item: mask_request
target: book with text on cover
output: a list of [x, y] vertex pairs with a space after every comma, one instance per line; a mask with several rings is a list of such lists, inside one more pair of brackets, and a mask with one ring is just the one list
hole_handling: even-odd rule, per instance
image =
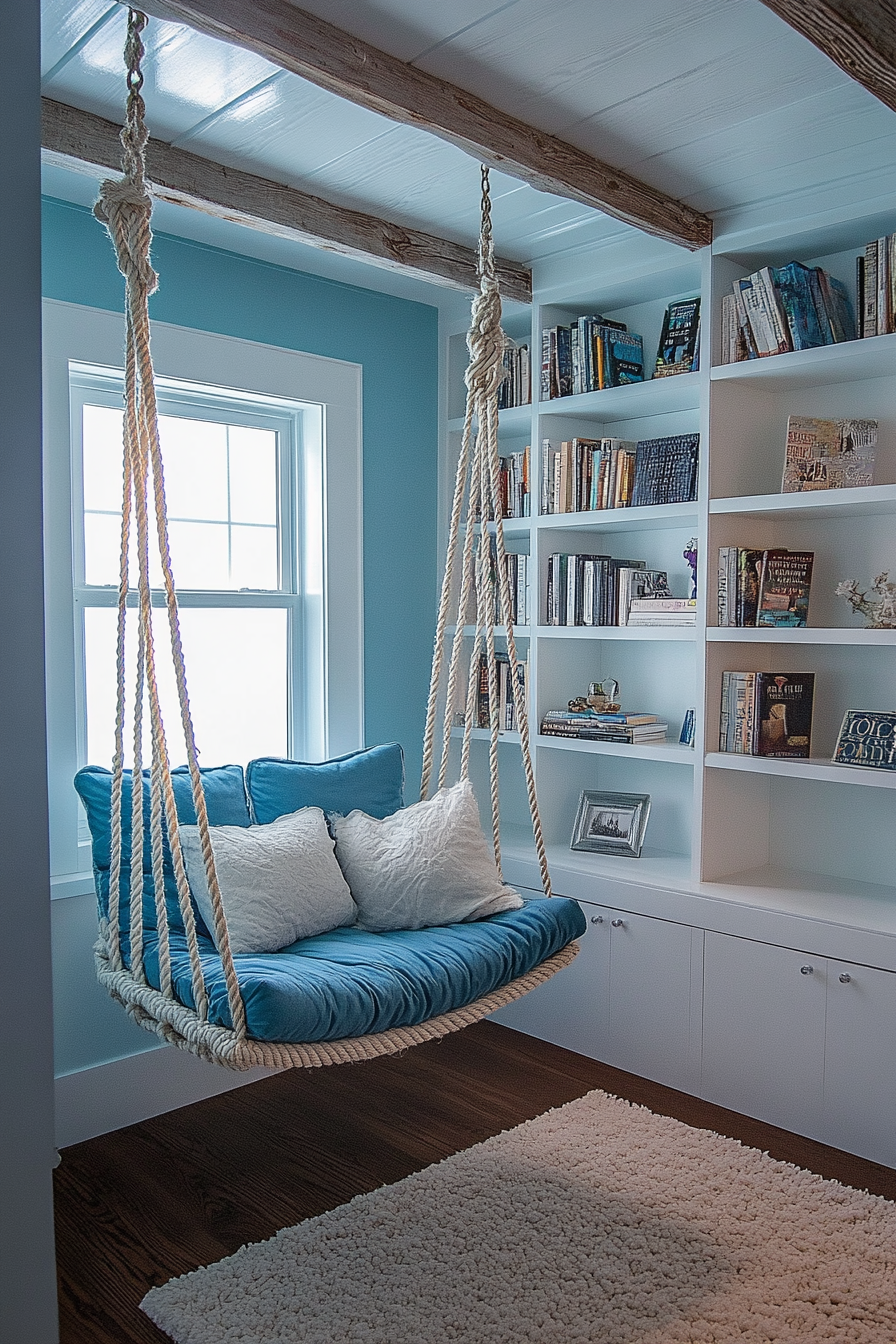
[[857, 710], [848, 710], [844, 717], [834, 754], [833, 761], [840, 764], [881, 769], [896, 770], [896, 712], [876, 712]]
[[870, 419], [852, 419], [830, 420], [790, 415], [788, 419], [782, 493], [865, 486], [873, 485], [878, 421]]
[[810, 753], [811, 729], [815, 677], [814, 673], [787, 673], [761, 672], [756, 674], [754, 732], [751, 753], [760, 756], [787, 758], [808, 758]]
[[769, 627], [802, 627], [807, 626], [814, 551], [768, 550], [764, 552], [760, 574], [758, 600], [755, 617], [755, 625]]

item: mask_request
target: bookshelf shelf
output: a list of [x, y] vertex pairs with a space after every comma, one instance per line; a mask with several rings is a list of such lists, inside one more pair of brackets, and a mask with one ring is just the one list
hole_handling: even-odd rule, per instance
[[697, 505], [689, 502], [580, 512], [548, 514], [536, 516], [535, 523], [537, 529], [596, 531], [633, 531], [696, 527], [698, 520]]
[[[520, 733], [505, 731], [498, 734], [499, 745], [504, 744], [519, 746], [521, 741]], [[471, 731], [472, 740], [489, 742], [491, 738], [489, 729], [476, 728]], [[456, 727], [451, 730], [451, 738], [463, 739], [463, 727]]]
[[705, 763], [708, 768], [744, 771], [749, 773], [819, 781], [841, 785], [891, 789], [896, 789], [896, 771], [839, 765], [820, 758], [790, 760], [716, 752], [706, 754]]
[[815, 520], [858, 517], [896, 513], [896, 485], [889, 484], [862, 487], [788, 494], [773, 494], [711, 499], [709, 505], [709, 515], [738, 514], [784, 520]]
[[694, 626], [647, 627], [615, 626], [537, 626], [536, 637], [543, 639], [553, 639], [577, 641], [632, 641], [639, 642], [667, 641], [695, 643], [697, 636]]
[[708, 627], [705, 632], [707, 641], [712, 643], [779, 644], [801, 644], [853, 646], [888, 648], [896, 647], [896, 630], [875, 630], [859, 628], [833, 628], [811, 627], [781, 628], [721, 627]]
[[753, 386], [757, 388], [774, 383], [776, 390], [826, 386], [833, 382], [847, 382], [892, 376], [896, 357], [896, 333], [880, 336], [729, 364], [714, 365], [710, 375], [713, 382], [735, 382], [743, 386]]
[[541, 417], [574, 416], [607, 423], [697, 409], [700, 403], [700, 374], [693, 372], [623, 386], [607, 388], [599, 391], [537, 402], [535, 409]]
[[[513, 430], [518, 429], [523, 433], [527, 433], [531, 423], [532, 406], [528, 404], [506, 408], [499, 411], [499, 430]], [[447, 428], [450, 433], [462, 433], [464, 424], [464, 416], [451, 417], [447, 422]], [[476, 423], [474, 416], [474, 428]]]
[[670, 741], [639, 744], [612, 742], [590, 742], [586, 740], [570, 739], [540, 733], [535, 740], [540, 748], [581, 752], [585, 754], [627, 757], [633, 760], [670, 763], [693, 766], [695, 757], [693, 749]]

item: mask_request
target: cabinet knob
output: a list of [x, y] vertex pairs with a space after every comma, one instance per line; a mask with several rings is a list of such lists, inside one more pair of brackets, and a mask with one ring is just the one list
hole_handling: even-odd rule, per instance
[[802, 975], [809, 975], [813, 973], [813, 967], [810, 965], [804, 965], [799, 968]]
[[620, 918], [616, 918], [611, 921], [612, 927], [616, 928], [620, 928], [625, 927], [625, 921]]
[[852, 978], [849, 974], [844, 972], [839, 975], [839, 979], [840, 983], [845, 984], [850, 983]]
[[591, 917], [591, 923], [596, 925], [602, 923], [604, 917], [601, 915], [596, 915]]

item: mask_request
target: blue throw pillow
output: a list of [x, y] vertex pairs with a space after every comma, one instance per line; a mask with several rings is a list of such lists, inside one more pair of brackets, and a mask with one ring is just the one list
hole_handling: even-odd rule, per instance
[[280, 758], [260, 758], [250, 762], [246, 771], [246, 780], [254, 821], [259, 824], [267, 824], [282, 816], [308, 806], [319, 807], [326, 813], [345, 815], [357, 809], [381, 820], [403, 807], [404, 765], [401, 745], [393, 743], [364, 749], [330, 761], [311, 763], [291, 761]]
[[[111, 857], [111, 806], [112, 772], [102, 767], [88, 766], [78, 771], [73, 783], [85, 807], [92, 840], [92, 852], [98, 900], [102, 914], [107, 916]], [[210, 825], [250, 826], [250, 819], [243, 769], [238, 765], [200, 769]], [[120, 927], [127, 930], [129, 919], [132, 773], [125, 770], [122, 794], [122, 859]], [[143, 904], [144, 926], [155, 929], [157, 919], [151, 882], [152, 864], [150, 829], [149, 771], [143, 771], [144, 846], [142, 867], [145, 875]], [[171, 771], [178, 817], [183, 824], [196, 825], [196, 819], [188, 766], [180, 766]], [[164, 875], [169, 924], [172, 930], [183, 931], [170, 850], [164, 839]], [[200, 918], [198, 924], [204, 933], [206, 929]]]

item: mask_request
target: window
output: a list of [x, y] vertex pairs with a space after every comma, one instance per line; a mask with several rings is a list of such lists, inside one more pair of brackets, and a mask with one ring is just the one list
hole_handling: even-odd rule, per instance
[[[158, 323], [153, 328], [172, 560], [200, 764], [213, 765], [272, 754], [319, 760], [363, 745], [362, 670], [360, 434], [360, 368], [355, 365]], [[79, 875], [90, 869], [89, 848], [71, 781], [76, 768], [88, 762], [111, 765], [115, 690], [115, 637], [120, 535], [123, 319], [117, 315], [50, 301], [45, 302], [45, 538], [49, 774], [54, 894], [72, 894], [89, 888]], [[172, 763], [184, 760], [163, 593], [154, 594], [160, 688]], [[151, 583], [161, 584], [158, 562], [151, 562]]]
[[[247, 397], [238, 400], [221, 389], [180, 386], [159, 381], [158, 393], [172, 564], [179, 595], [180, 619], [196, 734], [202, 761], [220, 763], [273, 754], [314, 760], [324, 755], [320, 627], [315, 617], [322, 595], [321, 407]], [[80, 723], [85, 761], [111, 763], [114, 731], [116, 607], [120, 554], [122, 455], [121, 376], [75, 364], [71, 369], [74, 500], [74, 590], [84, 674]], [[163, 712], [173, 759], [181, 759], [178, 706], [170, 659], [167, 621], [161, 590], [157, 593], [157, 648]], [[155, 591], [162, 588], [161, 570], [153, 539], [150, 546], [150, 580]], [[132, 535], [130, 583], [136, 584], [135, 539]], [[129, 620], [128, 647], [134, 654], [136, 620]]]

